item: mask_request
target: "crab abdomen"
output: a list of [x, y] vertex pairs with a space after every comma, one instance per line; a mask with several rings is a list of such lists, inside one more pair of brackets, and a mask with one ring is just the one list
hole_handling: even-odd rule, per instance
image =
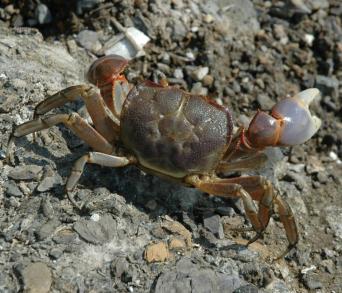
[[229, 145], [232, 134], [232, 119], [228, 110], [205, 97], [187, 93], [177, 88], [171, 87], [163, 87], [151, 82], [145, 82], [131, 89], [123, 106], [121, 117], [121, 139], [127, 149], [133, 152], [142, 166], [148, 169], [176, 178], [180, 178], [193, 173], [206, 173], [214, 170]]

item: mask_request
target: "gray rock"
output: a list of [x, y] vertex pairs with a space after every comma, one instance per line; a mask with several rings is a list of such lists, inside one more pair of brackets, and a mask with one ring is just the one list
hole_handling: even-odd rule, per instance
[[117, 231], [116, 227], [117, 225], [115, 220], [109, 215], [107, 214], [102, 216], [98, 222], [92, 220], [88, 220], [82, 219], [74, 224], [74, 230], [86, 241], [90, 243], [97, 244], [101, 244], [109, 241], [113, 239]]
[[49, 292], [52, 282], [52, 276], [51, 271], [45, 263], [38, 262], [30, 264], [22, 270], [22, 276], [23, 288], [24, 292], [29, 292], [42, 293]]
[[39, 184], [37, 188], [37, 191], [42, 192], [48, 191], [49, 190], [60, 184], [62, 184], [63, 181], [60, 175], [55, 173], [51, 170], [47, 171], [49, 172], [45, 172], [44, 177]]
[[98, 4], [99, 4], [104, 1], [102, 0], [78, 0], [77, 3], [77, 12], [78, 14], [82, 14], [84, 11], [89, 10], [93, 8]]
[[50, 11], [48, 7], [44, 4], [40, 3], [41, 4], [38, 4], [36, 8], [35, 13], [36, 20], [37, 20], [39, 24], [46, 24], [51, 22], [52, 20], [52, 16]]
[[45, 239], [52, 235], [55, 230], [60, 224], [60, 222], [56, 219], [51, 219], [40, 227], [40, 228], [37, 232], [37, 236], [40, 241]]
[[330, 77], [322, 75], [317, 75], [316, 80], [316, 86], [322, 93], [324, 95], [330, 96], [334, 98], [338, 97], [338, 90], [339, 84], [338, 80], [334, 77]]
[[0, 149], [0, 160], [4, 160], [6, 157], [6, 152], [4, 150]]
[[257, 96], [257, 100], [260, 106], [263, 110], [268, 110], [272, 108], [272, 106], [276, 103], [267, 95], [264, 94], [260, 94]]
[[266, 286], [265, 291], [269, 293], [289, 293], [293, 291], [289, 290], [284, 281], [277, 279], [276, 279], [271, 282], [271, 283]]
[[61, 249], [57, 248], [52, 248], [49, 253], [49, 256], [54, 259], [56, 260], [62, 256], [63, 252]]
[[257, 287], [251, 284], [247, 284], [249, 285], [245, 285], [238, 288], [233, 291], [233, 293], [258, 293], [259, 291]]
[[112, 262], [111, 267], [111, 271], [113, 276], [114, 276], [117, 278], [121, 278], [125, 272], [127, 272], [129, 269], [129, 264], [125, 258], [124, 257], [120, 257], [118, 258]]
[[330, 206], [325, 209], [326, 215], [326, 220], [333, 231], [334, 235], [341, 240], [342, 240], [342, 208], [337, 206]]
[[308, 289], [313, 290], [322, 288], [323, 286], [319, 279], [318, 280], [318, 275], [313, 273], [309, 273], [302, 276], [302, 280], [304, 284]]
[[98, 35], [95, 31], [88, 30], [84, 30], [77, 34], [77, 40], [80, 45], [86, 49], [91, 51], [95, 53], [99, 51], [102, 47], [101, 43], [99, 42]]
[[308, 0], [310, 7], [311, 5], [312, 10], [326, 9], [329, 8], [329, 4], [328, 0], [310, 0], [309, 2]]
[[205, 228], [206, 228], [215, 235], [218, 239], [222, 239], [224, 238], [224, 234], [223, 227], [220, 216], [218, 215], [214, 215], [204, 218], [203, 223]]
[[77, 233], [69, 229], [65, 229], [57, 232], [56, 235], [53, 236], [53, 241], [58, 244], [69, 244], [74, 242], [77, 238]]
[[16, 184], [13, 180], [9, 180], [9, 181], [4, 183], [4, 186], [6, 190], [6, 194], [9, 196], [12, 196], [19, 197], [23, 196], [23, 194]]
[[1, 95], [0, 96], [0, 113], [6, 113], [10, 111], [15, 107], [17, 103], [17, 99], [14, 96], [10, 95], [5, 96]]
[[16, 180], [33, 180], [38, 179], [42, 170], [42, 168], [41, 166], [33, 165], [24, 165], [22, 166], [17, 166], [13, 168], [9, 171], [8, 177], [9, 177]]
[[157, 280], [154, 292], [157, 293], [167, 293], [172, 292], [189, 293], [193, 292], [200, 293], [205, 293], [210, 292], [214, 293], [227, 292], [231, 292], [245, 284], [245, 282], [236, 276], [216, 272], [208, 268], [204, 268], [191, 262], [189, 259], [185, 258], [178, 262], [175, 268], [161, 274]]

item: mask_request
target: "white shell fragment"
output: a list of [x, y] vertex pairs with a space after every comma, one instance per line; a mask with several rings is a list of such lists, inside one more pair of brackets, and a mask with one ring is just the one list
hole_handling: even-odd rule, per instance
[[150, 41], [149, 37], [139, 30], [133, 27], [128, 27], [124, 32], [122, 38], [119, 38], [119, 40], [113, 44], [111, 44], [112, 40], [111, 40], [104, 46], [108, 48], [104, 50], [105, 55], [115, 54], [123, 57], [129, 60], [144, 55], [143, 47]]

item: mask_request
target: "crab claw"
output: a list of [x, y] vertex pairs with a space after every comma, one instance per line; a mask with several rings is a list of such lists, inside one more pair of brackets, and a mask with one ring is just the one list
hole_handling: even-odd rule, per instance
[[247, 133], [248, 145], [254, 148], [261, 148], [269, 146], [291, 146], [300, 144], [305, 142], [313, 136], [320, 127], [321, 121], [318, 117], [312, 116], [309, 110], [309, 106], [312, 101], [320, 96], [319, 90], [315, 88], [311, 88], [303, 91], [292, 97], [285, 98], [278, 102], [272, 109], [270, 114], [260, 111], [255, 115], [250, 124]]
[[279, 138], [278, 144], [291, 146], [303, 143], [310, 139], [318, 130], [321, 125], [321, 120], [317, 117], [311, 115], [309, 108], [310, 103], [316, 98], [320, 96], [319, 90], [315, 88], [310, 88], [299, 93], [291, 98], [286, 98], [278, 102], [272, 109], [272, 116], [282, 118], [284, 123], [281, 134]]

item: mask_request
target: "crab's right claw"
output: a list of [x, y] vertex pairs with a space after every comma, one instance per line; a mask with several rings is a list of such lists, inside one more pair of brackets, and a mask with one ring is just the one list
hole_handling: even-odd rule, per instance
[[305, 142], [308, 140], [317, 132], [321, 125], [321, 120], [317, 117], [310, 114], [309, 106], [312, 101], [320, 96], [319, 90], [315, 88], [310, 88], [297, 94], [293, 97], [285, 98], [278, 102], [272, 109], [271, 115], [283, 121], [282, 129], [279, 138], [278, 145], [291, 146], [300, 144]]

